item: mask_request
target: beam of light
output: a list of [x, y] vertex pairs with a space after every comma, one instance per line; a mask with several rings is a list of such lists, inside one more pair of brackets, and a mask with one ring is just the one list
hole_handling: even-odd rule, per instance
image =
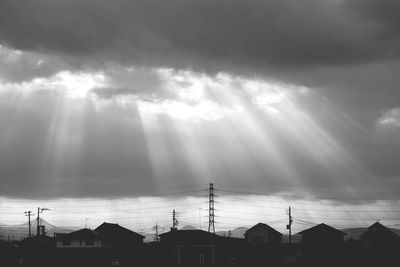
[[[176, 73], [168, 71], [163, 73], [164, 76], [170, 75], [169, 79], [172, 84], [168, 88], [176, 88], [176, 93], [181, 104], [166, 102], [172, 106], [176, 105], [176, 109], [165, 108], [165, 102], [161, 101], [151, 103], [152, 110], [139, 103], [139, 109], [148, 140], [148, 145], [152, 155], [154, 169], [159, 169], [160, 177], [165, 176], [167, 167], [172, 169], [173, 163], [169, 157], [168, 149], [163, 149], [166, 136], [170, 134], [180, 141], [176, 143], [185, 164], [190, 169], [189, 174], [193, 177], [206, 175], [216, 176], [215, 172], [224, 168], [230, 172], [231, 165], [234, 161], [238, 166], [243, 165], [243, 176], [247, 175], [244, 171], [253, 165], [251, 157], [257, 157], [258, 155], [251, 155], [251, 149], [247, 148], [249, 142], [253, 146], [263, 147], [271, 160], [277, 162], [283, 172], [288, 174], [283, 179], [289, 177], [293, 179], [295, 175], [270, 138], [266, 137], [268, 134], [265, 129], [259, 126], [252, 114], [246, 111], [248, 103], [246, 99], [241, 99], [241, 94], [235, 94], [235, 88], [229, 88], [236, 83], [230, 76], [222, 74], [214, 79], [206, 76], [197, 76], [190, 72], [180, 72]], [[202, 104], [210, 101], [220, 103], [219, 109], [214, 110], [215, 116], [208, 115], [210, 110], [202, 108], [194, 110], [207, 116], [201, 117], [196, 114], [183, 109], [181, 105], [196, 105], [203, 108]], [[195, 88], [194, 97], [190, 96], [186, 87]], [[217, 146], [222, 151], [213, 151]], [[225, 175], [221, 179], [230, 179]], [[203, 140], [211, 141], [208, 145]], [[177, 118], [176, 113], [183, 114]], [[246, 179], [252, 179], [250, 174]], [[200, 171], [199, 164], [203, 166]], [[199, 119], [203, 119], [199, 125]], [[208, 155], [206, 151], [212, 151]], [[160, 134], [154, 136], [155, 132]], [[166, 154], [160, 151], [167, 151]], [[208, 179], [206, 176], [201, 179]], [[258, 145], [253, 144], [258, 141]]]
[[[349, 185], [356, 184], [362, 180], [372, 185], [375, 181], [325, 127], [324, 122], [312, 113], [317, 112], [327, 115], [335, 111], [335, 118], [341, 120], [342, 115], [325, 104], [315, 110], [309, 109], [301, 102], [316, 102], [322, 99], [310, 89], [266, 80], [232, 76], [228, 74], [221, 74], [210, 76], [189, 71], [176, 71], [168, 69], [161, 69], [157, 72], [164, 82], [161, 90], [168, 91], [171, 97], [163, 98], [153, 94], [149, 96], [133, 93], [127, 96], [119, 96], [117, 100], [128, 113], [132, 106], [138, 109], [147, 141], [151, 161], [156, 181], [167, 184], [170, 179], [177, 182], [184, 178], [202, 181], [213, 179], [222, 179], [226, 181], [237, 181], [242, 180], [249, 183], [268, 182], [290, 188], [302, 185], [304, 176], [308, 173], [300, 169], [304, 163], [298, 159], [305, 158], [307, 163], [311, 163], [334, 179], [332, 181], [320, 180], [325, 186], [334, 184]], [[1, 84], [2, 92], [19, 91], [25, 100], [36, 92], [47, 91], [55, 91], [53, 116], [48, 135], [49, 144], [45, 150], [48, 158], [58, 158], [50, 155], [77, 155], [79, 150], [69, 153], [74, 147], [78, 147], [81, 139], [82, 117], [88, 103], [99, 109], [105, 109], [107, 101], [93, 97], [93, 89], [110, 87], [106, 72], [89, 73], [62, 71], [46, 78], [36, 78], [27, 82]], [[292, 158], [293, 151], [300, 157]], [[64, 142], [71, 142], [76, 141], [73, 146]], [[356, 177], [349, 181], [345, 179], [352, 176]], [[332, 177], [338, 175], [344, 177]]]
[[[109, 99], [101, 99], [93, 94], [96, 88], [110, 89], [113, 85], [106, 70], [98, 72], [73, 72], [65, 70], [49, 76], [21, 82], [0, 82], [0, 96], [15, 96], [10, 113], [22, 111], [22, 106], [29, 107], [28, 101], [40, 97], [42, 92], [55, 93], [43, 105], [48, 107], [51, 112], [45, 134], [48, 141], [43, 147], [43, 169], [49, 168], [54, 183], [53, 190], [63, 190], [56, 187], [67, 173], [78, 187], [82, 186], [80, 167], [80, 148], [84, 141], [85, 113], [95, 112], [95, 132], [106, 135], [111, 132], [102, 125], [103, 115], [121, 108], [121, 114], [136, 116], [133, 112], [138, 112], [143, 129], [154, 177], [150, 177], [156, 191], [171, 183], [180, 186], [215, 181], [230, 184], [258, 186], [271, 196], [263, 201], [273, 201], [276, 196], [284, 197], [297, 187], [308, 188], [315, 184], [319, 187], [341, 189], [357, 196], [359, 187], [363, 184], [367, 187], [379, 188], [379, 183], [353, 156], [329, 127], [330, 122], [345, 120], [345, 116], [315, 93], [312, 89], [257, 78], [237, 77], [227, 74], [211, 76], [190, 71], [177, 71], [169, 69], [159, 69], [155, 71], [164, 84], [155, 92], [128, 91]], [[134, 218], [122, 217], [119, 211], [127, 205], [123, 198], [113, 202], [119, 209], [105, 209], [106, 215], [97, 216], [97, 220], [119, 220], [133, 223]], [[128, 200], [128, 203], [144, 207], [148, 211], [138, 212], [145, 215], [152, 206], [146, 206], [147, 199]], [[252, 204], [257, 204], [257, 198], [251, 197], [247, 206], [236, 203], [239, 211], [244, 213]], [[311, 182], [308, 178], [310, 166], [319, 172], [320, 180]], [[314, 200], [311, 204], [318, 209], [318, 199], [323, 198], [314, 192], [305, 192], [306, 196]], [[133, 122], [120, 115], [114, 122], [116, 126]], [[0, 145], [7, 144], [12, 137], [3, 131]], [[304, 219], [319, 221], [319, 214], [309, 212]], [[381, 125], [394, 122], [391, 116], [382, 116]], [[177, 201], [165, 208], [166, 212], [181, 204]], [[155, 213], [150, 223], [161, 219], [160, 213]], [[139, 217], [138, 228], [149, 222]], [[19, 60], [18, 52], [8, 64], [13, 64]], [[107, 200], [95, 199], [92, 203], [107, 204]], [[224, 221], [241, 224], [240, 218]], [[2, 118], [2, 123], [11, 129], [14, 122], [5, 123]], [[193, 199], [184, 198], [180, 200], [191, 204]], [[74, 166], [67, 172], [63, 171], [69, 165]], [[81, 208], [87, 212], [92, 207], [88, 206]], [[270, 219], [281, 219], [277, 215]], [[70, 200], [76, 206], [77, 200]], [[321, 102], [321, 106], [311, 106]], [[48, 206], [44, 201], [43, 206]]]
[[[324, 129], [325, 124], [300, 102], [304, 100], [309, 102], [322, 101], [322, 106], [315, 111], [338, 120], [346, 120], [345, 116], [331, 107], [330, 103], [320, 97], [308, 88], [257, 79], [237, 78], [224, 73], [213, 77], [191, 72], [174, 72], [169, 70], [162, 73], [167, 81], [169, 91], [174, 89], [178, 99], [173, 101], [159, 99], [148, 104], [137, 103], [145, 130], [153, 166], [157, 173], [158, 181], [168, 180], [168, 173], [172, 176], [173, 170], [178, 166], [176, 161], [180, 161], [188, 169], [187, 176], [205, 180], [212, 178], [234, 181], [242, 180], [246, 183], [257, 183], [264, 179], [274, 184], [289, 185], [289, 189], [298, 186], [302, 186], [303, 178], [308, 175], [300, 159], [304, 158], [307, 163], [316, 165], [325, 178], [315, 183], [324, 186], [345, 187], [349, 191], [355, 192], [354, 186], [363, 181], [369, 185], [378, 186], [377, 182], [336, 139], [328, 130]], [[197, 112], [208, 114], [209, 110], [196, 108], [207, 101], [212, 101], [220, 104], [220, 109], [214, 111], [216, 115], [211, 120], [209, 116], [200, 117]], [[202, 141], [209, 140], [212, 144], [211, 153], [207, 152], [209, 146]], [[230, 176], [230, 169], [235, 166], [235, 174]], [[291, 152], [296, 152], [299, 158], [292, 157]], [[174, 152], [180, 156], [170, 157]], [[192, 109], [188, 108], [192, 104], [197, 105]], [[190, 89], [193, 89], [193, 96], [190, 96]], [[223, 112], [228, 108], [231, 112]], [[333, 116], [330, 112], [336, 112]]]
[[[32, 119], [32, 123], [42, 126], [34, 128], [40, 130], [42, 137], [34, 136], [32, 140], [44, 141], [38, 149], [34, 161], [40, 173], [31, 173], [41, 180], [46, 180], [48, 188], [55, 194], [73, 186], [79, 186], [81, 175], [81, 161], [83, 142], [87, 133], [86, 120], [87, 113], [96, 113], [96, 106], [90, 94], [91, 89], [104, 86], [104, 76], [100, 73], [75, 73], [67, 71], [62, 71], [46, 78], [35, 78], [29, 81], [0, 83], [0, 93], [1, 97], [9, 95], [15, 98], [14, 105], [10, 102], [6, 103], [10, 108], [7, 125], [3, 128], [0, 140], [0, 146], [5, 151], [12, 151], [12, 147], [18, 146], [18, 139], [22, 138], [24, 142], [32, 139], [24, 137], [25, 133], [24, 127], [27, 115]], [[2, 119], [1, 122], [7, 121]]]

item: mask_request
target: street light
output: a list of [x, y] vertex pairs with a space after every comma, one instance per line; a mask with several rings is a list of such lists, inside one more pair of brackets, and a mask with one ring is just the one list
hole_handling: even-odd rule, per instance
[[[42, 208], [38, 207], [37, 220], [37, 236], [39, 236], [40, 232], [40, 213], [43, 213], [43, 211], [50, 210], [49, 208]], [[44, 231], [43, 232], [44, 234]]]

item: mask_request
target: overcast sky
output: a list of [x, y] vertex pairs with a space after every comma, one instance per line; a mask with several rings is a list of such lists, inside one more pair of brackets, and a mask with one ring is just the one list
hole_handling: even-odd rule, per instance
[[117, 1], [99, 0], [0, 0], [0, 194], [4, 208], [16, 199], [40, 201], [59, 198], [69, 199], [92, 198], [97, 200], [130, 198], [174, 192], [184, 192], [189, 188], [206, 188], [209, 182], [233, 191], [317, 200], [335, 198], [349, 205], [370, 203], [376, 200], [398, 201], [400, 193], [400, 0], [307, 0], [303, 1], [283, 0], [218, 0], [121, 0]]

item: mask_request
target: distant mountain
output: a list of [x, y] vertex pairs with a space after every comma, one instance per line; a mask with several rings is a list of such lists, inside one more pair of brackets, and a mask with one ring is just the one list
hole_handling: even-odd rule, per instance
[[178, 230], [199, 230], [195, 227], [190, 225], [187, 225], [185, 226]]
[[[0, 224], [0, 239], [7, 240], [21, 240], [29, 236], [29, 224], [30, 223], [26, 222], [18, 225], [10, 225]], [[73, 229], [66, 228], [64, 227], [60, 227], [53, 225], [49, 223], [42, 218], [40, 224], [45, 226], [46, 235], [52, 236], [56, 233], [67, 233], [75, 231], [76, 227], [72, 227]], [[37, 221], [32, 219], [31, 224], [31, 230], [33, 235], [36, 235]]]
[[[82, 229], [82, 227], [70, 226], [60, 226], [58, 227], [69, 231], [70, 232], [80, 230]], [[94, 230], [93, 229], [89, 227], [89, 229], [90, 229]], [[58, 233], [57, 231], [56, 233]]]

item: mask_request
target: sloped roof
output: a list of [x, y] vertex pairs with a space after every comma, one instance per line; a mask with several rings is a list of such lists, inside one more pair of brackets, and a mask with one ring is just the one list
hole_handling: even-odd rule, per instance
[[56, 233], [55, 235], [57, 239], [72, 240], [102, 240], [107, 239], [106, 236], [103, 235], [95, 231], [85, 228], [80, 230], [79, 230], [69, 233]]
[[173, 230], [166, 233], [165, 233], [158, 235], [162, 238], [208, 238], [220, 238], [216, 234], [207, 232], [202, 230]]
[[375, 222], [375, 223], [368, 227], [368, 230], [379, 229], [391, 231], [389, 229], [380, 223], [379, 222]]
[[367, 235], [378, 232], [383, 234], [392, 236], [396, 238], [399, 238], [399, 236], [394, 232], [380, 223], [378, 222], [376, 222], [369, 227], [368, 227], [367, 231], [362, 234], [361, 233], [361, 237], [365, 237]]
[[307, 234], [314, 232], [318, 232], [322, 231], [329, 232], [335, 232], [339, 233], [343, 235], [346, 235], [346, 233], [330, 226], [323, 223], [320, 224], [302, 231], [298, 233], [298, 234], [302, 235]]
[[95, 231], [111, 238], [124, 239], [129, 238], [144, 239], [145, 237], [135, 232], [123, 227], [118, 224], [104, 222], [104, 223], [99, 226], [95, 229]]
[[250, 232], [256, 229], [257, 228], [262, 228], [270, 232], [272, 232], [278, 235], [282, 235], [281, 236], [283, 235], [278, 231], [268, 225], [264, 223], [259, 223], [255, 225], [247, 230], [246, 231], [244, 235], [247, 236], [248, 232]]

